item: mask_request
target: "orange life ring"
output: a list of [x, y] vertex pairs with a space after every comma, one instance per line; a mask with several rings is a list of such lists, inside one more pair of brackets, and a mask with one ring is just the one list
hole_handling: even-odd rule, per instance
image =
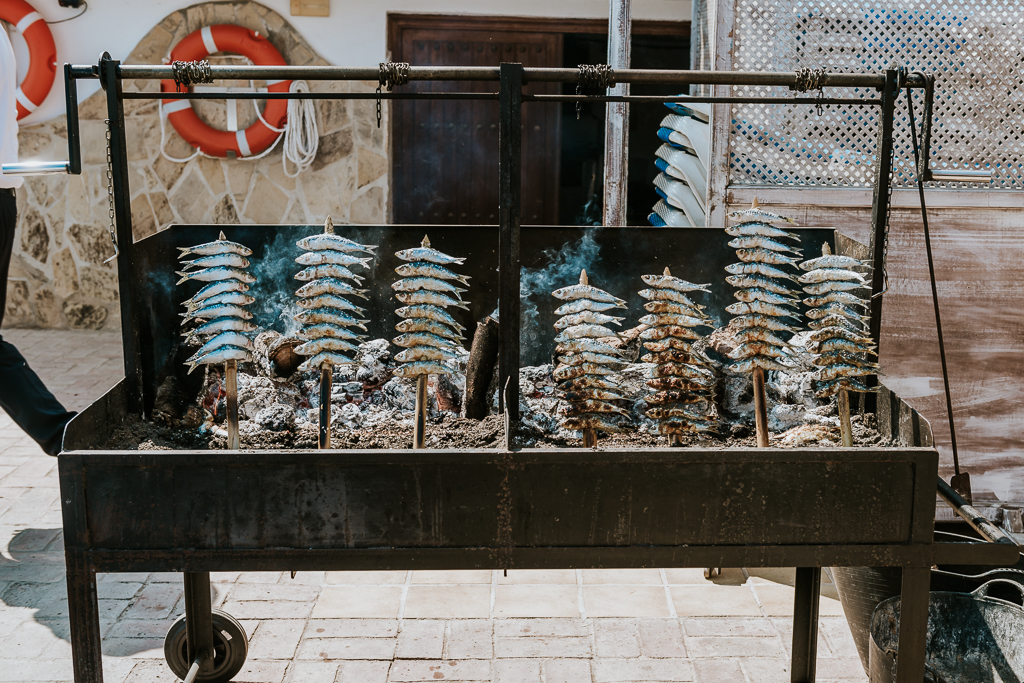
[[[230, 150], [238, 157], [247, 157], [259, 154], [276, 141], [281, 133], [271, 129], [259, 119], [246, 129], [238, 131], [220, 131], [205, 124], [195, 112], [188, 99], [168, 98], [162, 100], [163, 110], [175, 129], [191, 146], [210, 156], [227, 157]], [[234, 25], [212, 25], [193, 32], [181, 40], [170, 53], [170, 61], [191, 61], [204, 59], [210, 54], [222, 51], [244, 55], [257, 65], [286, 65], [284, 58], [267, 39], [243, 27]], [[287, 100], [268, 100], [262, 116], [269, 125], [281, 130], [287, 118]], [[268, 92], [288, 92], [291, 81], [268, 81]], [[174, 80], [161, 80], [161, 92], [173, 93], [177, 90]]]
[[54, 40], [46, 21], [32, 6], [23, 0], [0, 0], [0, 18], [15, 26], [16, 30], [24, 37], [29, 49], [29, 68], [23, 81], [16, 90], [17, 108], [17, 119], [21, 119], [37, 109], [47, 97], [53, 85], [56, 71], [56, 49]]

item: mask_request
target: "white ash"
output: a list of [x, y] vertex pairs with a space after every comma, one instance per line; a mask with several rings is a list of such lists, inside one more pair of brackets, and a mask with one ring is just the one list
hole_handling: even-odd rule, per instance
[[[414, 419], [416, 380], [392, 377], [395, 349], [383, 338], [361, 344], [353, 365], [335, 369], [331, 400], [332, 424], [342, 430], [371, 430], [386, 425], [411, 426]], [[830, 444], [839, 423], [834, 400], [821, 402], [813, 396], [811, 355], [807, 349], [809, 332], [794, 336], [790, 363], [795, 367], [792, 372], [767, 372], [769, 427], [781, 445]], [[250, 375], [253, 365], [245, 364], [238, 372], [240, 429], [246, 436], [264, 432], [296, 431], [319, 422], [319, 372], [297, 373], [286, 380]], [[750, 429], [755, 422], [751, 376], [733, 374], [724, 368], [724, 352], [732, 342], [729, 327], [717, 330], [705, 349], [720, 377], [714, 408], [721, 422], [721, 433], [737, 435]], [[526, 432], [564, 440], [581, 438], [579, 433], [562, 429], [551, 364], [520, 368], [520, 416]], [[638, 430], [656, 435], [657, 423], [646, 416], [648, 388], [644, 380], [653, 365], [633, 362], [622, 367], [620, 389], [626, 400], [622, 402]], [[469, 354], [464, 350], [458, 359], [444, 361], [453, 371], [449, 378], [461, 405], [465, 390], [465, 372]], [[428, 380], [428, 416], [435, 418], [456, 413], [437, 409], [437, 377]], [[208, 413], [201, 432], [223, 431], [223, 398], [215, 415]], [[497, 413], [498, 396], [497, 370], [488, 392], [491, 413]], [[872, 434], [854, 415], [855, 433]], [[529, 438], [520, 445], [532, 445]], [[209, 385], [202, 394], [210, 394]]]

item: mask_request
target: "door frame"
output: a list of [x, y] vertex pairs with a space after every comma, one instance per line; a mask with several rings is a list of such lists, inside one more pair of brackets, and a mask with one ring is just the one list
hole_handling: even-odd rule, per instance
[[[556, 33], [563, 34], [572, 33], [595, 34], [607, 33], [609, 21], [605, 18], [543, 17], [511, 16], [507, 15], [387, 12], [386, 17], [386, 49], [387, 59], [391, 60], [394, 48], [400, 43], [402, 32], [407, 29], [435, 28], [442, 30], [489, 30], [498, 28], [506, 32]], [[631, 25], [631, 34], [652, 36], [690, 34], [690, 20], [632, 20]], [[386, 147], [388, 162], [388, 199], [385, 213], [387, 222], [393, 222], [394, 190], [393, 184], [394, 178], [392, 142], [394, 138], [394, 119], [389, 114]]]

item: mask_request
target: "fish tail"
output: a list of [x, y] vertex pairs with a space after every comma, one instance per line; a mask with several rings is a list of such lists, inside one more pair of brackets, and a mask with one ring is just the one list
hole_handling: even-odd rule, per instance
[[178, 257], [179, 258], [180, 258], [191, 253], [191, 247], [177, 247], [181, 252]]
[[175, 284], [179, 285], [187, 281], [191, 278], [190, 274], [184, 271], [175, 271], [176, 275], [182, 276], [180, 280]]
[[454, 305], [458, 307], [459, 308], [469, 311], [470, 310], [466, 303], [462, 301], [457, 301]]
[[191, 362], [190, 364], [189, 362], [189, 369], [187, 374], [189, 374], [189, 375], [198, 367], [199, 363], [195, 362]]

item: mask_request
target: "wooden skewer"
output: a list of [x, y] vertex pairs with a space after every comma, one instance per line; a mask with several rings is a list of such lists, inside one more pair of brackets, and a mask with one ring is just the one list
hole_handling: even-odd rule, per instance
[[425, 449], [425, 424], [427, 397], [427, 387], [428, 375], [422, 374], [417, 376], [415, 409], [414, 438], [413, 449]]
[[766, 397], [764, 369], [759, 367], [754, 369], [753, 374], [753, 389], [755, 405], [755, 418], [757, 443], [758, 447], [765, 448], [769, 446], [769, 434], [767, 420], [767, 401]]
[[850, 411], [850, 405], [849, 394], [846, 389], [840, 389], [838, 396], [838, 410], [839, 414], [842, 443], [843, 447], [853, 447], [853, 438]]
[[319, 438], [318, 445], [319, 449], [331, 449], [331, 418], [333, 367], [330, 363], [326, 363], [321, 367], [320, 387], [319, 428]]
[[[225, 363], [226, 416], [228, 436], [228, 450], [238, 450], [240, 446], [238, 409], [237, 374], [237, 360], [230, 360]], [[223, 241], [227, 239], [222, 229], [219, 233], [218, 240]]]
[[225, 363], [226, 416], [228, 436], [228, 450], [239, 450], [240, 442], [239, 431], [237, 376], [237, 360], [230, 360]]
[[[669, 442], [669, 446], [674, 447], [683, 446], [683, 439], [681, 434], [669, 434], [668, 440]], [[670, 268], [666, 266], [664, 269], [663, 274], [665, 277], [671, 276]]]
[[[584, 429], [582, 433], [583, 439], [583, 448], [593, 448], [597, 446], [597, 429]], [[579, 281], [579, 285], [589, 285], [589, 279], [585, 269], [582, 269]]]
[[[319, 433], [318, 445], [319, 449], [331, 449], [331, 413], [333, 386], [333, 366], [329, 363], [324, 363], [321, 368], [320, 384]], [[324, 234], [334, 234], [334, 227], [332, 218], [329, 214], [324, 221]]]

